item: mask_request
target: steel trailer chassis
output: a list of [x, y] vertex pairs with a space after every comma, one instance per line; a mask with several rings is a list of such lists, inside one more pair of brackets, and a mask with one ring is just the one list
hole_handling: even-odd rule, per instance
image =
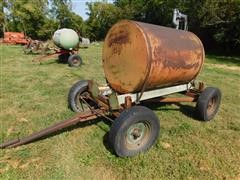
[[67, 63], [72, 67], [76, 67], [80, 66], [83, 62], [82, 63], [82, 58], [78, 54], [78, 50], [69, 50], [54, 48], [54, 52], [40, 57], [33, 60], [33, 62], [39, 62], [40, 64], [45, 60], [51, 57], [56, 57], [54, 56], [58, 55], [58, 58], [59, 62], [63, 63]]
[[[196, 112], [199, 119], [207, 121], [213, 118], [217, 112], [221, 101], [221, 91], [217, 88], [209, 87], [205, 88], [202, 82], [192, 82], [185, 84], [151, 90], [142, 93], [122, 94], [118, 94], [108, 86], [99, 87], [94, 81], [88, 80], [82, 80], [73, 85], [69, 92], [68, 101], [70, 108], [76, 112], [77, 112], [76, 116], [53, 125], [47, 128], [26, 137], [6, 142], [0, 145], [0, 148], [11, 148], [26, 144], [39, 139], [52, 133], [76, 124], [80, 122], [89, 121], [97, 118], [102, 117], [112, 122], [109, 134], [109, 144], [117, 155], [123, 157], [128, 156], [132, 156], [140, 152], [146, 151], [148, 149], [155, 143], [158, 136], [160, 127], [158, 118], [152, 110], [140, 105], [143, 102], [168, 102], [172, 103], [177, 102], [196, 102]], [[186, 96], [183, 97], [168, 97], [166, 96], [175, 93], [180, 93]]]

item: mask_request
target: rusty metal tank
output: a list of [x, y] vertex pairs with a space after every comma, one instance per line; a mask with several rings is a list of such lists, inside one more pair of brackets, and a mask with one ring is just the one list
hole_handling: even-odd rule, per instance
[[161, 87], [165, 87], [187, 83], [196, 78], [200, 71], [204, 61], [205, 55], [203, 46], [199, 38], [191, 32], [149, 24], [127, 20], [123, 20], [112, 26], [112, 27], [108, 32], [104, 42], [103, 55], [103, 66], [106, 78], [110, 86], [118, 93], [130, 93], [153, 89]]

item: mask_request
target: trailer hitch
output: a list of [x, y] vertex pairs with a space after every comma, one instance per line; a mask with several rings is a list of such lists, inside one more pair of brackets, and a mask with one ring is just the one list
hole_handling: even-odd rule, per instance
[[69, 127], [78, 123], [95, 119], [99, 117], [107, 117], [105, 116], [106, 112], [104, 110], [100, 109], [97, 109], [93, 111], [91, 110], [79, 113], [75, 116], [71, 118], [57, 123], [49, 127], [32, 134], [23, 138], [19, 139], [20, 138], [17, 139], [2, 143], [0, 146], [1, 149], [8, 148], [12, 148], [26, 144], [30, 143], [43, 137], [51, 134], [65, 128]]

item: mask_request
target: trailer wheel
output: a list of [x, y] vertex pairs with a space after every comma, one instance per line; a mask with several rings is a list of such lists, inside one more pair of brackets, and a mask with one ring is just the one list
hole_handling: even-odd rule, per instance
[[61, 63], [67, 63], [68, 61], [69, 56], [70, 58], [70, 54], [69, 53], [65, 53], [63, 54], [59, 54], [58, 57], [58, 62]]
[[149, 149], [156, 141], [159, 134], [160, 126], [158, 118], [153, 111], [145, 107], [141, 106], [135, 106], [128, 109], [121, 113], [119, 117], [117, 117], [113, 123], [109, 133], [109, 141], [112, 148], [118, 156], [123, 157], [127, 157], [133, 156], [140, 152], [143, 152]]
[[77, 54], [72, 54], [74, 55], [70, 55], [68, 59], [69, 66], [73, 67], [77, 67], [81, 65], [82, 64], [82, 60], [80, 56]]
[[207, 87], [200, 95], [197, 102], [196, 107], [196, 114], [199, 119], [204, 121], [208, 121], [211, 120], [215, 116], [218, 111], [220, 105], [221, 99], [221, 93], [219, 89], [217, 88], [211, 87]]
[[96, 105], [96, 104], [88, 99], [87, 100], [87, 95], [89, 95], [88, 90], [88, 81], [86, 80], [82, 80], [80, 81], [79, 81], [72, 86], [68, 94], [68, 104], [71, 110], [73, 110], [75, 112], [82, 112], [88, 109], [89, 109], [89, 106], [81, 99], [83, 98], [91, 107], [95, 107]]

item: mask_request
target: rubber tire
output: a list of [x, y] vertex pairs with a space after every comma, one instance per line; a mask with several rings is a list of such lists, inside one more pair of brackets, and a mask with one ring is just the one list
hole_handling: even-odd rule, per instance
[[68, 96], [68, 105], [71, 110], [75, 112], [82, 112], [81, 110], [77, 108], [77, 102], [76, 104], [77, 99], [76, 99], [79, 93], [82, 94], [82, 93], [87, 91], [88, 89], [88, 81], [86, 80], [83, 80], [79, 81], [72, 86], [69, 91]]
[[[158, 117], [157, 117], [153, 111], [143, 106], [134, 106], [122, 112], [119, 117], [116, 118], [113, 123], [110, 130], [109, 135], [109, 142], [111, 147], [114, 151], [119, 157], [130, 157], [135, 155], [138, 153], [143, 152], [147, 150], [153, 145], [155, 144], [159, 134], [160, 129], [160, 125]], [[150, 125], [151, 129], [151, 131], [148, 139], [146, 143], [144, 143], [142, 147], [139, 149], [128, 149], [126, 146], [125, 139], [126, 141], [125, 136], [129, 127], [134, 124], [141, 122], [146, 122]]]
[[[77, 67], [81, 65], [82, 63], [82, 58], [77, 54], [73, 54], [69, 56], [68, 61], [69, 66], [73, 67]], [[75, 65], [74, 60], [78, 60], [79, 62], [77, 65], [76, 63]]]
[[[197, 101], [196, 108], [195, 107], [196, 114], [198, 119], [205, 121], [209, 121], [214, 118], [214, 117], [218, 111], [219, 107], [220, 107], [221, 97], [221, 92], [218, 88], [212, 87], [207, 87], [200, 95]], [[207, 113], [208, 105], [209, 101], [214, 97], [216, 98], [215, 107], [214, 111], [209, 115]]]

